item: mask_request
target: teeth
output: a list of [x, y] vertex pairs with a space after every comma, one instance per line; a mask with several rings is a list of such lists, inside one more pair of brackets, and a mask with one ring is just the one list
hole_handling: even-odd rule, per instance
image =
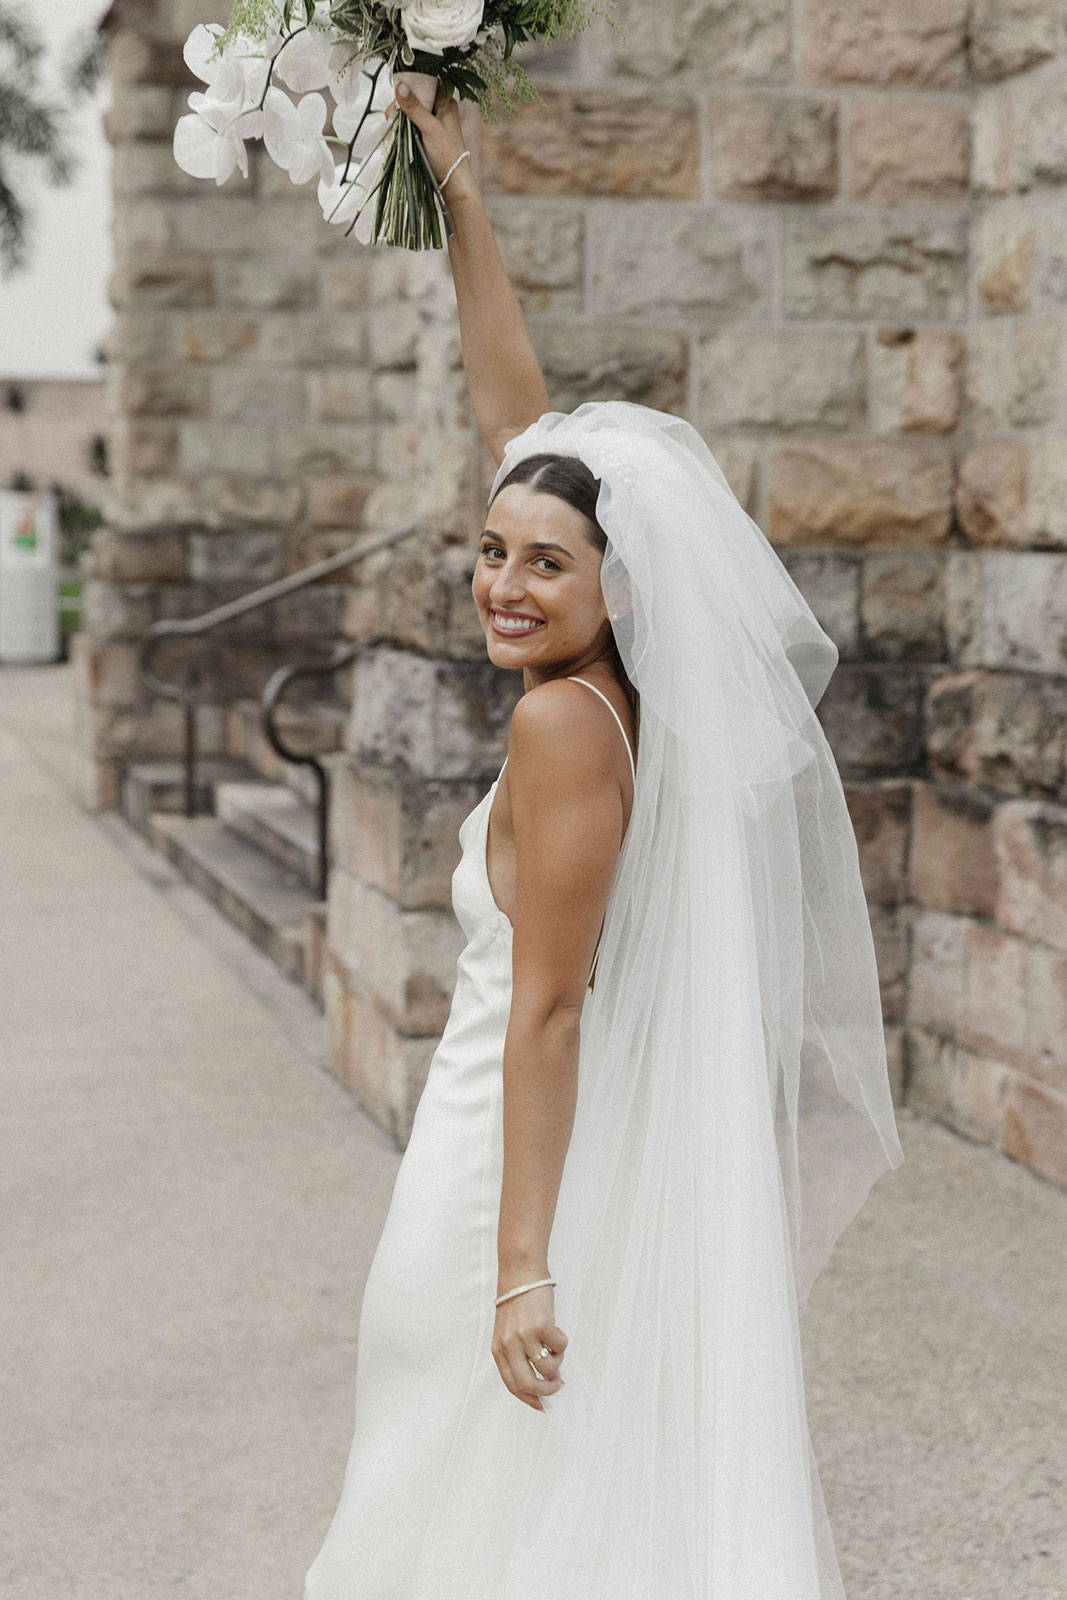
[[528, 619], [508, 619], [499, 614], [493, 614], [493, 622], [499, 628], [506, 631], [526, 631], [544, 625], [539, 621], [532, 621]]

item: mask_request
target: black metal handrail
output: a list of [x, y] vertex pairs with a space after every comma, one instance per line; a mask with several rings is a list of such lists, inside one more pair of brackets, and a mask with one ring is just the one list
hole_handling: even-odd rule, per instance
[[[221, 605], [193, 619], [164, 619], [151, 624], [140, 647], [139, 668], [141, 679], [152, 693], [181, 705], [183, 716], [184, 813], [193, 817], [196, 809], [196, 772], [198, 757], [195, 699], [185, 684], [166, 681], [157, 676], [151, 665], [157, 648], [168, 638], [196, 638], [236, 620], [257, 609], [288, 596], [383, 549], [428, 530], [421, 524], [412, 524], [389, 531], [265, 585], [233, 601]], [[273, 746], [284, 759], [306, 759], [288, 754], [268, 731]], [[333, 671], [343, 662], [322, 663], [322, 670]], [[313, 669], [300, 667], [289, 673], [291, 677]], [[320, 840], [325, 825], [320, 812]], [[319, 790], [321, 803], [326, 790]], [[275, 703], [283, 685], [275, 693]]]
[[272, 674], [262, 693], [260, 716], [262, 730], [273, 750], [285, 761], [310, 767], [316, 779], [317, 856], [317, 892], [320, 902], [327, 899], [329, 871], [329, 837], [330, 781], [328, 770], [317, 754], [290, 750], [281, 737], [275, 718], [282, 696], [290, 683], [299, 678], [326, 676], [351, 663], [361, 651], [360, 644], [341, 649], [329, 662], [283, 665]]

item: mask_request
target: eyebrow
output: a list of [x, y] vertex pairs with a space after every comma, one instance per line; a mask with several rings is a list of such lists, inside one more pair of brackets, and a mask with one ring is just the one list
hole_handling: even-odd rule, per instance
[[[574, 560], [573, 553], [559, 544], [545, 541], [532, 541], [525, 547], [532, 550], [549, 550], [558, 552]], [[485, 529], [480, 541], [489, 538], [500, 544], [505, 544], [505, 540], [490, 529]]]

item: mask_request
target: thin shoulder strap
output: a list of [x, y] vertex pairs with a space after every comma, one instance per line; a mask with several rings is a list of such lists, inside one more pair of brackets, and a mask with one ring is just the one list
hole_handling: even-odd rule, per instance
[[636, 769], [632, 750], [621, 719], [608, 698], [596, 685], [583, 678], [576, 675], [570, 675], [569, 681], [577, 681], [583, 683], [602, 699], [615, 719], [622, 734], [629, 758], [633, 780], [636, 786]]

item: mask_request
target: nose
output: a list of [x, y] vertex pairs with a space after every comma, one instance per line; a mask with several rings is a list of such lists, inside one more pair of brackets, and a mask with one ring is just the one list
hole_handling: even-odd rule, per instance
[[517, 599], [521, 599], [525, 592], [520, 568], [506, 565], [497, 571], [489, 593], [491, 603], [502, 608], [514, 604]]

